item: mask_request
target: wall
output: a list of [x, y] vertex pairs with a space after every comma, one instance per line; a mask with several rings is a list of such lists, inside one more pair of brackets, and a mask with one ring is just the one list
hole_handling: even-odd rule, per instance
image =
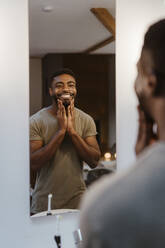
[[117, 0], [117, 11], [116, 15], [117, 27], [117, 36], [116, 49], [117, 53], [116, 62], [116, 74], [117, 116], [117, 154], [118, 170], [123, 169], [131, 165], [135, 158], [134, 152], [134, 148], [137, 132], [137, 114], [136, 110], [137, 102], [134, 92], [134, 80], [136, 76], [136, 63], [139, 57], [143, 41], [143, 37], [146, 30], [149, 25], [159, 19], [164, 17], [165, 9], [165, 5], [163, 5], [163, 0], [121, 0]]
[[34, 114], [35, 113], [40, 109], [42, 108], [42, 71], [41, 64], [42, 62], [41, 58], [30, 58], [30, 115]]

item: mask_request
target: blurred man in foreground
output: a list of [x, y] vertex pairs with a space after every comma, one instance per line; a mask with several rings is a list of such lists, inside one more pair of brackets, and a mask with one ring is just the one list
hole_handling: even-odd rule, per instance
[[139, 102], [138, 110], [139, 114], [139, 131], [135, 150], [137, 155], [137, 160], [134, 166], [123, 174], [119, 174], [116, 176], [102, 180], [92, 188], [89, 191], [82, 204], [81, 224], [80, 224], [83, 237], [83, 248], [156, 248], [165, 247], [165, 195], [164, 197], [165, 187], [165, 20], [161, 20], [150, 27], [145, 35], [144, 42], [140, 58], [137, 64], [137, 69], [138, 73], [135, 83], [135, 89]]

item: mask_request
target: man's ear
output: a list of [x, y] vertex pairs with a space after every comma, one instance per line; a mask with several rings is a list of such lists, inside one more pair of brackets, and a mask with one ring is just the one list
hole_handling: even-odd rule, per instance
[[155, 74], [153, 73], [152, 73], [148, 75], [147, 78], [147, 94], [150, 95], [154, 95], [157, 87], [157, 79]]
[[52, 91], [52, 88], [49, 88], [49, 93], [51, 97], [53, 93]]

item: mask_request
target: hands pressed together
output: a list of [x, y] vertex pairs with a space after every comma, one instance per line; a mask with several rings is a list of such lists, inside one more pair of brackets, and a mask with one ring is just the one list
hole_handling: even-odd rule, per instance
[[68, 132], [68, 134], [71, 134], [75, 132], [75, 124], [74, 107], [74, 99], [72, 99], [70, 105], [67, 107], [67, 111], [65, 108], [61, 100], [58, 100], [58, 104], [57, 117], [59, 123], [60, 129], [61, 131]]

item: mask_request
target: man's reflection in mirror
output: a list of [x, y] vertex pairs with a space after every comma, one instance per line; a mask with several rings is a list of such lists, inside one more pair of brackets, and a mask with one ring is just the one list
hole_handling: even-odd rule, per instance
[[34, 189], [32, 193], [31, 212], [33, 214], [47, 210], [47, 198], [49, 193], [53, 194], [52, 203], [52, 209], [74, 209], [78, 208], [80, 200], [86, 188], [83, 178], [82, 169], [83, 171], [83, 161], [87, 163], [91, 168], [95, 168], [100, 158], [100, 150], [96, 138], [96, 127], [94, 121], [90, 115], [75, 107], [74, 102], [77, 93], [76, 86], [76, 78], [73, 72], [69, 69], [61, 69], [61, 70], [53, 74], [50, 80], [49, 88], [49, 92], [52, 99], [52, 105], [42, 109], [30, 117], [30, 170], [37, 173]]

